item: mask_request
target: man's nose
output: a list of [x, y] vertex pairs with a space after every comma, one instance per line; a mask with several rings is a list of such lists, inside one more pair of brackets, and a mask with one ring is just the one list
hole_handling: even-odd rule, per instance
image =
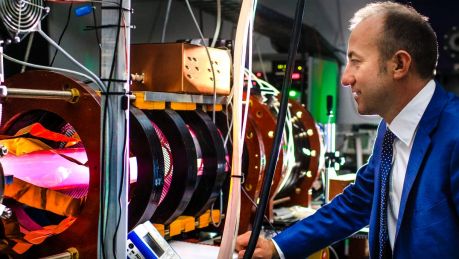
[[342, 76], [341, 81], [342, 86], [346, 86], [350, 87], [351, 86], [355, 83], [355, 79], [354, 75], [351, 74], [353, 73], [350, 73], [347, 67], [346, 68]]

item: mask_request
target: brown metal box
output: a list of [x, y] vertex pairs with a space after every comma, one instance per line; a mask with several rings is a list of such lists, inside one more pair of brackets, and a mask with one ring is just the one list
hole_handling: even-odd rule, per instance
[[[208, 56], [205, 47], [183, 43], [168, 43], [164, 44], [135, 44], [131, 45], [131, 74], [139, 76], [140, 74], [143, 81], [133, 80], [132, 87], [132, 91], [147, 91], [196, 94], [213, 94], [214, 84], [214, 80]], [[220, 95], [227, 95], [230, 91], [230, 73], [231, 61], [229, 53], [225, 50], [212, 48], [208, 48], [211, 57], [215, 75], [216, 89], [216, 93]]]
[[346, 187], [355, 181], [355, 174], [350, 174], [348, 175], [338, 176], [334, 178], [330, 178], [329, 181], [329, 196], [328, 198], [330, 201], [335, 197], [343, 192]]

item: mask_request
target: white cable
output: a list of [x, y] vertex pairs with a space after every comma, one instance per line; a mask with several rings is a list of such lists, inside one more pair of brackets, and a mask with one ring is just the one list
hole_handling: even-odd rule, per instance
[[[231, 130], [233, 126], [233, 118], [232, 114], [230, 117], [228, 110], [226, 111], [227, 117], [227, 125], [228, 131], [224, 141], [224, 145], [227, 146], [229, 140], [232, 144], [231, 132], [232, 132]], [[231, 106], [232, 109], [232, 105], [227, 105], [226, 108], [227, 109]]]
[[67, 58], [84, 71], [91, 76], [91, 77], [101, 91], [106, 92], [106, 88], [98, 76], [97, 76], [91, 71], [83, 65], [76, 60], [68, 53], [55, 42], [47, 35], [42, 30], [38, 30], [38, 33], [46, 40], [57, 49], [64, 54]]
[[215, 73], [214, 65], [212, 61], [208, 47], [205, 43], [205, 40], [203, 34], [191, 7], [189, 0], [185, 0], [185, 2], [192, 18], [198, 31], [202, 41], [203, 41], [203, 45], [205, 48], [206, 54], [207, 54], [211, 69], [213, 81], [213, 93], [212, 114], [212, 120], [215, 124], [216, 96], [216, 83], [217, 79]]
[[[47, 7], [46, 7], [39, 5], [36, 4], [26, 0], [21, 1], [20, 3], [22, 2], [27, 4], [28, 5], [32, 6], [36, 8], [38, 8], [42, 10], [45, 10], [49, 8]], [[19, 17], [18, 22], [21, 21], [21, 13], [23, 12], [19, 12]], [[19, 28], [20, 28], [20, 26], [16, 27]]]
[[215, 47], [217, 39], [220, 33], [221, 25], [221, 0], [217, 0], [217, 16], [216, 27], [213, 38], [212, 42], [210, 46], [211, 48]]
[[83, 77], [95, 83], [96, 83], [93, 78], [85, 74], [75, 71], [62, 68], [52, 67], [39, 65], [26, 62], [13, 58], [5, 54], [3, 54], [4, 58], [15, 63], [17, 63], [21, 65], [35, 68], [40, 69], [47, 70], [51, 70], [65, 73], [72, 74], [82, 77]]
[[[196, 18], [192, 10], [191, 6], [189, 2], [189, 0], [185, 0], [185, 2], [192, 18], [195, 25], [202, 40], [203, 40], [204, 40], [204, 37], [200, 27], [199, 28], [199, 23], [198, 23]], [[203, 44], [206, 45], [204, 42], [204, 41], [203, 42]]]
[[339, 259], [339, 257], [335, 249], [331, 246], [329, 246], [328, 249], [332, 252], [336, 259]]
[[163, 26], [162, 34], [161, 39], [161, 43], [164, 43], [165, 41], [166, 30], [169, 18], [171, 5], [172, 1], [173, 0], [168, 0], [166, 9], [166, 13]]
[[266, 70], [264, 64], [263, 58], [262, 57], [259, 45], [257, 40], [255, 40], [255, 45], [257, 53], [257, 54], [260, 64], [263, 75], [264, 80], [267, 81], [268, 81]]
[[233, 84], [233, 111], [232, 115], [234, 120], [233, 127], [233, 147], [231, 175], [230, 193], [228, 203], [224, 229], [221, 246], [218, 255], [218, 259], [225, 259], [232, 258], [239, 226], [240, 203], [241, 191], [241, 172], [242, 168], [241, 164], [242, 160], [241, 145], [244, 143], [240, 143], [241, 135], [241, 130], [239, 127], [242, 123], [242, 102], [244, 75], [244, 71], [249, 25], [252, 18], [254, 4], [252, 0], [243, 0], [237, 26], [234, 50], [234, 61], [233, 65], [234, 69]]
[[[252, 87], [252, 83], [251, 76], [247, 76], [247, 80], [246, 97], [244, 103], [245, 103], [242, 118], [243, 118], [242, 123], [241, 138], [239, 142], [244, 143], [248, 114], [250, 99], [250, 91]], [[246, 70], [252, 71], [252, 39], [253, 33], [252, 35], [253, 25], [253, 15], [251, 21], [250, 19], [248, 34], [248, 50], [249, 52], [247, 56], [250, 57], [248, 61], [248, 67]], [[243, 152], [243, 144], [242, 143], [240, 153], [242, 154]], [[245, 70], [244, 73], [245, 75]]]
[[[292, 170], [296, 163], [296, 159], [294, 153], [295, 152], [294, 147], [294, 143], [292, 123], [285, 123], [284, 134], [284, 139], [286, 139], [287, 147], [286, 154], [284, 157], [284, 163], [286, 166], [286, 170], [287, 174], [282, 179], [279, 185], [277, 190], [281, 190], [285, 185], [289, 179], [288, 174], [292, 172]], [[252, 78], [259, 85], [262, 92], [266, 92], [267, 94], [276, 96], [280, 93], [279, 90], [267, 82], [259, 78], [248, 69], [245, 71], [248, 78]], [[287, 110], [286, 119], [287, 122], [292, 121], [292, 117], [290, 109]], [[275, 110], [278, 111], [277, 107], [274, 107]]]

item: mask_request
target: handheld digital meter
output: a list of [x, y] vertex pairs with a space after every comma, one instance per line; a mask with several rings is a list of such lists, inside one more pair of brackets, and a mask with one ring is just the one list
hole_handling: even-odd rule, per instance
[[167, 242], [154, 227], [148, 220], [146, 223], [140, 224], [133, 229], [128, 235], [127, 246], [127, 255], [128, 259], [162, 259], [166, 258], [177, 259], [181, 259], [177, 254]]

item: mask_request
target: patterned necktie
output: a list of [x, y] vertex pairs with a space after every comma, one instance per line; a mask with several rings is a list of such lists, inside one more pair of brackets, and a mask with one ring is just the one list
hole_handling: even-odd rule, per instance
[[387, 207], [389, 195], [389, 191], [390, 173], [392, 165], [393, 147], [393, 143], [396, 136], [388, 129], [387, 129], [384, 136], [383, 143], [381, 159], [380, 172], [380, 191], [381, 189], [380, 197], [379, 226], [379, 258], [391, 258], [392, 256], [389, 242], [387, 220]]

